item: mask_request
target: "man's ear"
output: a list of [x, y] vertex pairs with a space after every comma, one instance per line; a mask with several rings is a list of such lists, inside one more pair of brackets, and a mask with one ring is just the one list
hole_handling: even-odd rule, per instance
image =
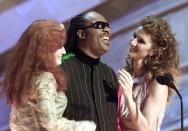
[[77, 32], [77, 36], [81, 39], [85, 39], [86, 38], [86, 34], [84, 30], [78, 30]]

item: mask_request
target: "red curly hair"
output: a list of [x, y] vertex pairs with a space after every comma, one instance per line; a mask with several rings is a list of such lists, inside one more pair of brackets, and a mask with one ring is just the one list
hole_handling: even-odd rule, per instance
[[22, 35], [18, 41], [15, 47], [11, 53], [9, 57], [5, 71], [4, 88], [4, 93], [7, 97], [7, 103], [12, 104], [18, 105], [27, 100], [32, 93], [32, 85], [31, 81], [32, 77], [46, 71], [51, 72], [54, 76], [58, 85], [58, 90], [66, 91], [66, 85], [67, 81], [64, 72], [58, 67], [56, 63], [54, 54], [56, 50], [63, 47], [66, 40], [66, 34], [64, 28], [62, 24], [53, 20], [37, 20], [30, 25]]

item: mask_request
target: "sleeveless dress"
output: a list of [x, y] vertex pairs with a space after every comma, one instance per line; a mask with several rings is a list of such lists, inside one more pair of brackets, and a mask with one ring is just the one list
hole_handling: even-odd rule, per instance
[[[149, 91], [148, 87], [149, 83], [149, 82], [144, 81], [144, 77], [139, 77], [141, 78], [134, 78], [133, 81], [133, 97], [135, 101], [137, 106], [141, 111], [142, 113], [143, 111], [144, 105], [148, 95]], [[121, 100], [118, 101], [119, 105], [118, 107], [120, 111], [121, 116], [118, 117], [124, 116], [122, 117], [127, 117], [127, 118], [129, 117], [129, 113], [128, 108], [126, 104], [126, 102], [123, 96], [124, 95], [120, 95], [122, 96], [118, 98]], [[160, 127], [162, 123], [162, 118], [163, 120], [165, 110], [165, 106], [164, 106], [160, 113], [157, 117], [157, 120], [154, 127], [153, 127], [152, 131], [160, 131]], [[117, 130], [118, 131], [124, 131], [123, 127], [122, 127], [120, 121], [119, 124], [121, 127], [121, 129]], [[130, 130], [131, 131], [137, 131], [134, 129], [130, 129]], [[126, 128], [126, 131], [128, 131], [129, 129], [127, 130]], [[122, 90], [121, 93], [122, 94]], [[119, 92], [120, 94], [120, 91]]]

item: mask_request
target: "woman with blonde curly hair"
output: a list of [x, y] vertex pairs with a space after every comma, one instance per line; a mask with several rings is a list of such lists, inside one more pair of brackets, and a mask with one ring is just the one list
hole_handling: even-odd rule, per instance
[[170, 99], [172, 94], [172, 90], [165, 85], [159, 84], [156, 80], [156, 75], [161, 75], [167, 73], [171, 73], [177, 82], [180, 74], [179, 65], [179, 59], [176, 39], [175, 38], [168, 23], [164, 20], [160, 18], [153, 16], [147, 16], [142, 19], [138, 28], [134, 32], [130, 44], [128, 55], [126, 59], [126, 64], [125, 68], [119, 71], [119, 81], [120, 85], [119, 92], [119, 108], [118, 112], [119, 118], [119, 125], [118, 131], [122, 130], [145, 131], [159, 131], [162, 120], [164, 115], [165, 109], [167, 103]]
[[5, 72], [4, 87], [4, 94], [6, 95], [8, 103], [11, 104], [10, 123], [10, 127], [11, 131], [72, 131], [76, 131], [80, 130], [85, 131], [95, 130], [95, 124], [91, 121], [79, 121], [69, 120], [63, 117], [62, 116], [65, 109], [67, 105], [67, 99], [65, 95], [66, 87], [67, 80], [64, 73], [58, 65], [62, 64], [61, 63], [61, 57], [65, 52], [64, 46], [66, 39], [66, 35], [64, 25], [54, 20], [37, 20], [30, 25], [22, 35], [12, 52], [9, 59]]

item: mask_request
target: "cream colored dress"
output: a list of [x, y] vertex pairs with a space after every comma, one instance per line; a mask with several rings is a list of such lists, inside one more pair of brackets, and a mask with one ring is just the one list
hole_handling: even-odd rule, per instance
[[[144, 81], [144, 79], [142, 76], [141, 78], [137, 78], [133, 79], [135, 85], [136, 82], [136, 86], [133, 87], [133, 97], [136, 103], [137, 107], [139, 107], [142, 113], [144, 106], [145, 102], [147, 98], [149, 90], [148, 88], [149, 82]], [[155, 125], [151, 131], [160, 131], [160, 126], [161, 126], [164, 115], [165, 110], [165, 106], [164, 106], [161, 111], [159, 115], [157, 116], [155, 117], [157, 117], [157, 121], [156, 121]], [[121, 113], [121, 115], [125, 117], [129, 117], [129, 113], [127, 105], [126, 107], [126, 102], [122, 94], [121, 101], [122, 108]], [[135, 130], [131, 130], [130, 128], [130, 131], [137, 131]], [[126, 131], [128, 131], [127, 129]]]
[[94, 131], [96, 127], [96, 125], [91, 121], [79, 121], [69, 120], [66, 118], [62, 117], [63, 114], [67, 105], [67, 99], [64, 93], [64, 92], [59, 91], [58, 93], [56, 89], [58, 87], [57, 86], [56, 82], [52, 74], [48, 72], [45, 72], [33, 79], [33, 81], [35, 89], [35, 96], [25, 103], [18, 107], [16, 107], [12, 106], [9, 123], [10, 121], [10, 127], [11, 131]]

